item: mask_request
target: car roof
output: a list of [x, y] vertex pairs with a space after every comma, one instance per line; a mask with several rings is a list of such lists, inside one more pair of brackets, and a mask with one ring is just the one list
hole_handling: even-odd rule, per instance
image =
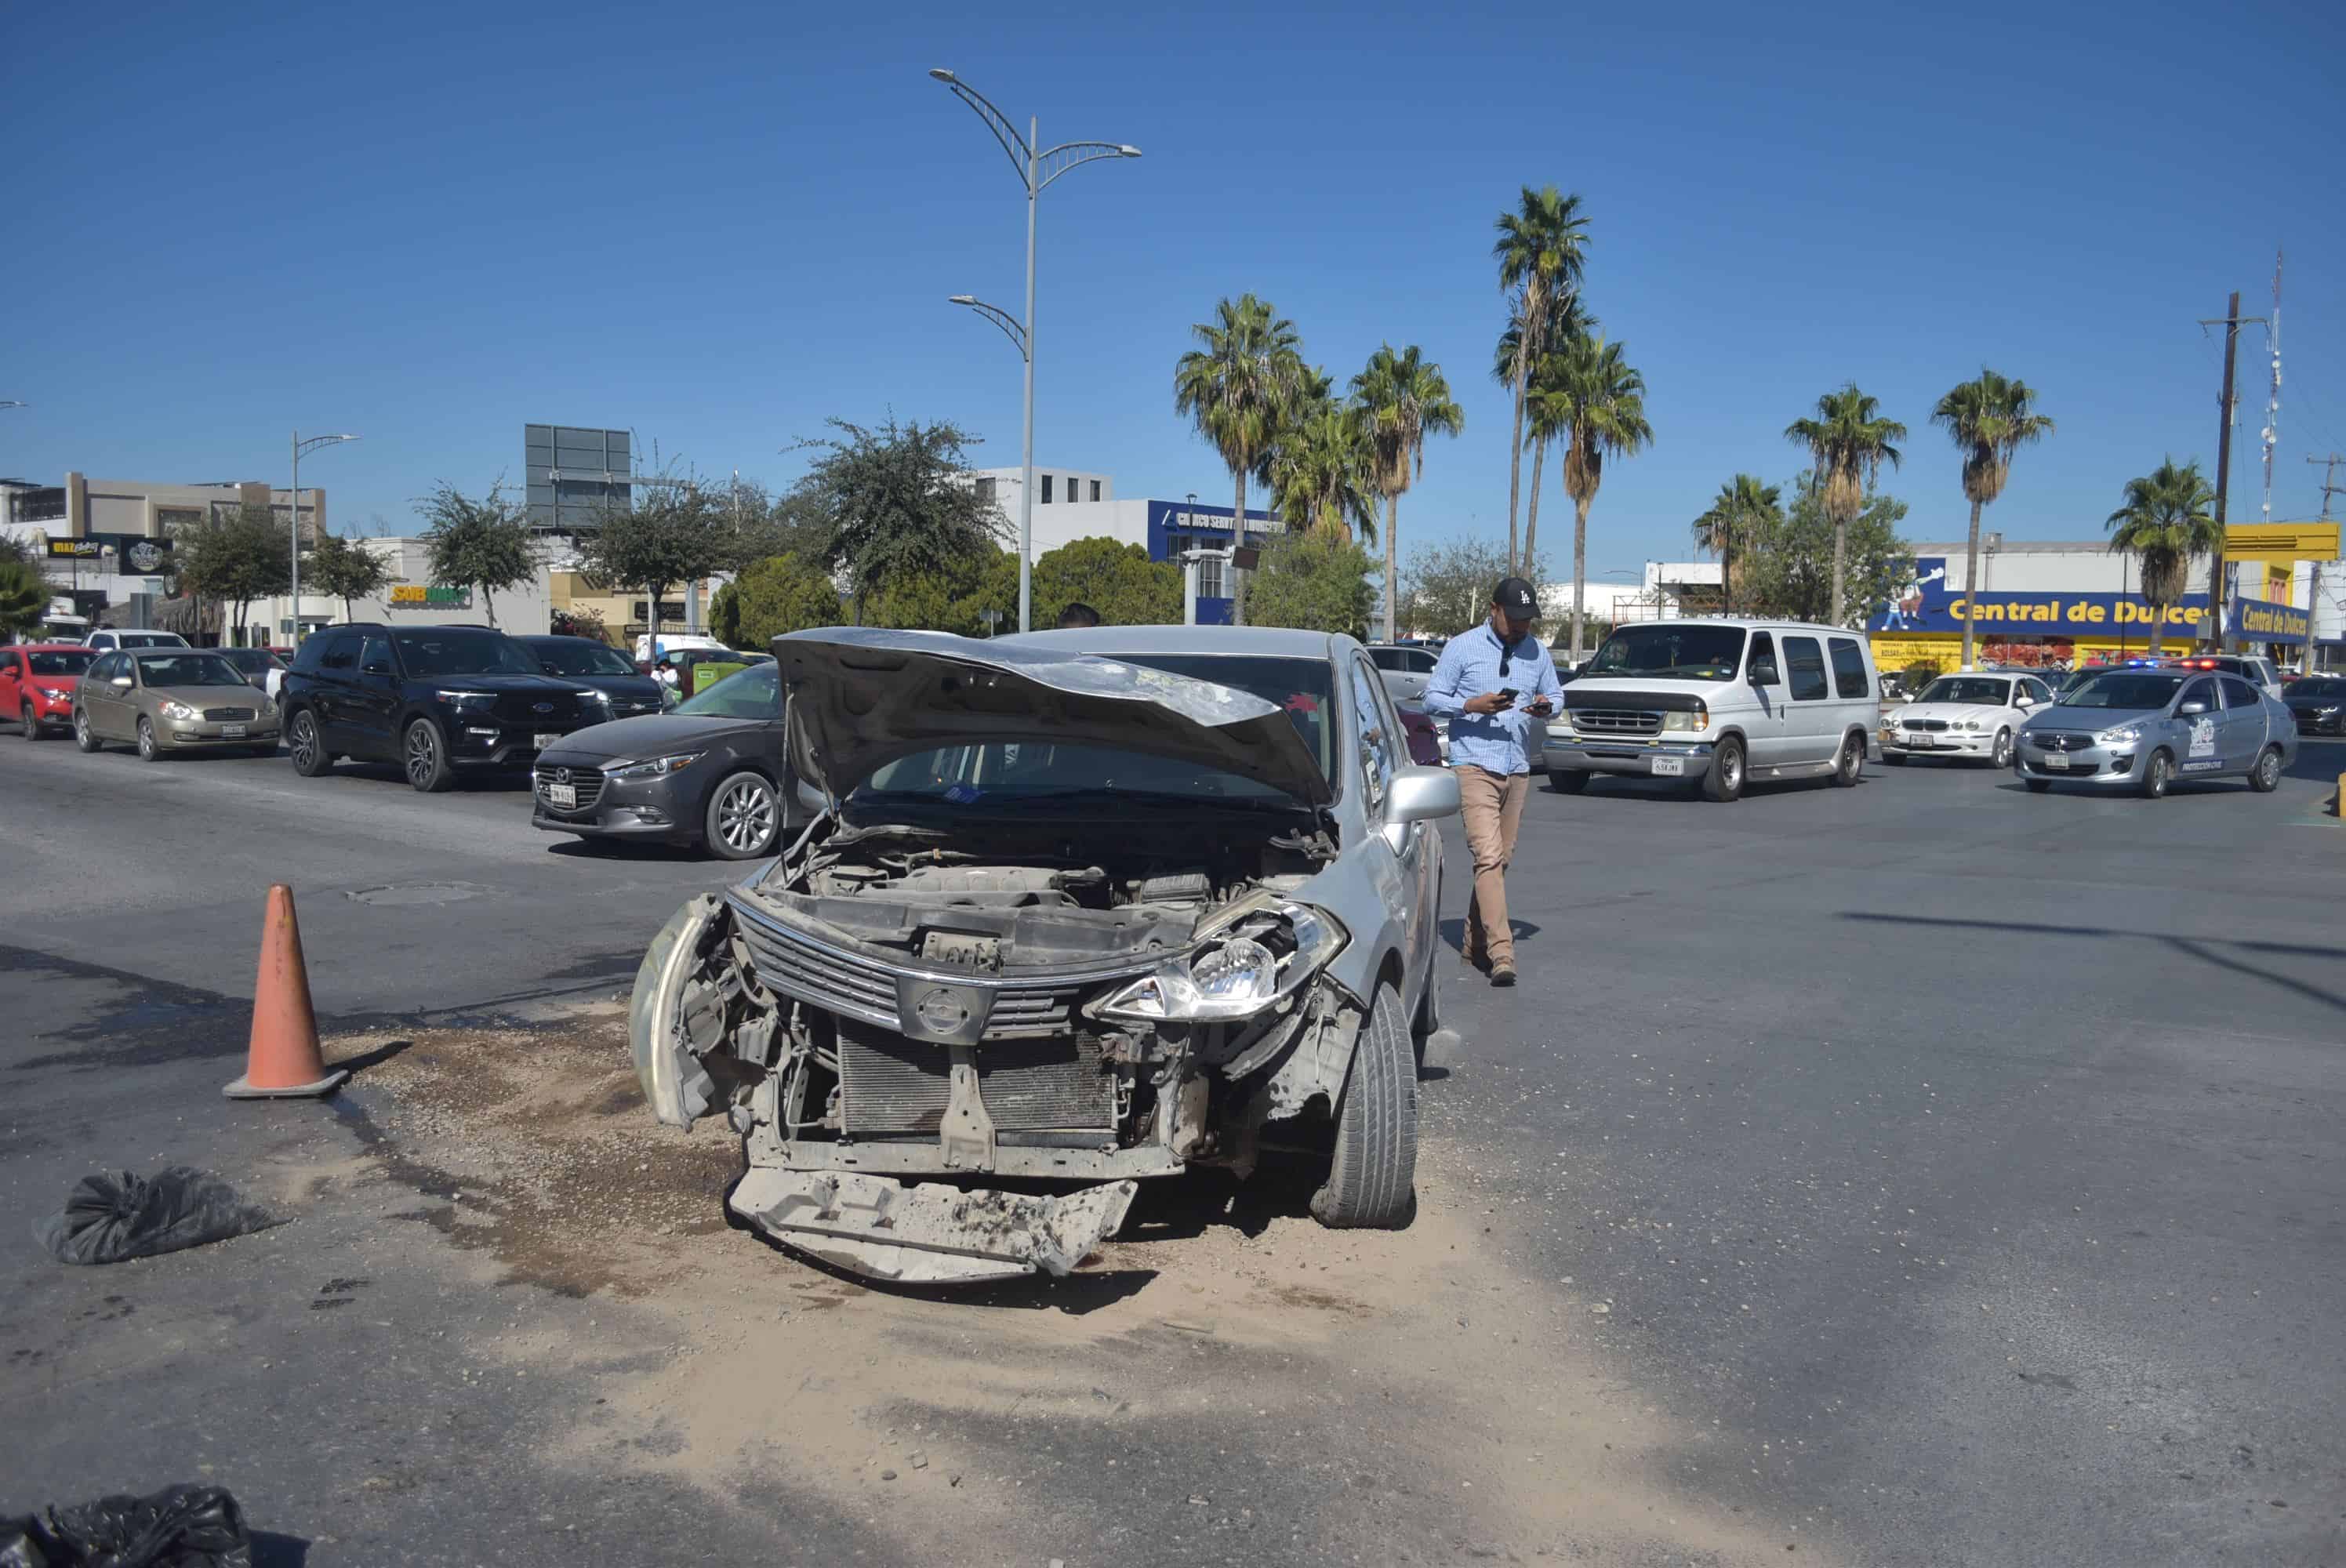
[[602, 647], [611, 646], [600, 639], [572, 634], [512, 634], [516, 641], [526, 643], [557, 642], [564, 643], [581, 643]]
[[1351, 641], [1328, 633], [1293, 628], [1167, 626], [1140, 626], [1039, 631], [1015, 635], [1001, 640], [1103, 655], [1193, 654], [1329, 658], [1338, 641]]
[[199, 648], [184, 646], [165, 646], [161, 647], [127, 647], [116, 651], [136, 659], [178, 657], [190, 654], [202, 655], [221, 655], [223, 650], [216, 648]]
[[6, 644], [4, 651], [26, 652], [53, 652], [76, 651], [87, 653], [93, 651], [86, 644], [64, 642], [43, 642], [39, 643]]
[[1613, 629], [1617, 631], [1660, 626], [1699, 625], [1754, 630], [1794, 630], [1855, 637], [1863, 642], [1867, 634], [1850, 627], [1779, 619], [1712, 616], [1683, 616], [1672, 618], [1624, 622]]

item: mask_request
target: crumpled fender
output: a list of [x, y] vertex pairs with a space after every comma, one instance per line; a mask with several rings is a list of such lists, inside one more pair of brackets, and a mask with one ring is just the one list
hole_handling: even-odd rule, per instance
[[686, 1129], [709, 1109], [715, 1084], [692, 1053], [692, 1044], [683, 1015], [684, 990], [703, 958], [704, 945], [725, 906], [717, 896], [702, 893], [684, 904], [652, 940], [638, 972], [628, 1010], [629, 1049], [645, 1097], [659, 1123]]

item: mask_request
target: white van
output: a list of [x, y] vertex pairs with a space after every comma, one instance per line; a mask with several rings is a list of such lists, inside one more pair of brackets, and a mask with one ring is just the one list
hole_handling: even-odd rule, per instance
[[1615, 630], [1580, 676], [1564, 687], [1564, 709], [1548, 722], [1544, 757], [1550, 781], [1560, 791], [1577, 794], [1596, 773], [1678, 779], [1715, 802], [1737, 799], [1748, 781], [1821, 777], [1846, 788], [1862, 777], [1869, 736], [1880, 718], [1880, 695], [1868, 640], [1858, 631], [1801, 623], [1706, 618], [1631, 624]]

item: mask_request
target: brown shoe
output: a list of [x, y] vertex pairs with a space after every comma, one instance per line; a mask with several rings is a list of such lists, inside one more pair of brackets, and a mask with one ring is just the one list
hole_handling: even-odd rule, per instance
[[1515, 985], [1517, 977], [1516, 971], [1512, 962], [1501, 962], [1489, 969], [1490, 983], [1495, 988], [1510, 988]]

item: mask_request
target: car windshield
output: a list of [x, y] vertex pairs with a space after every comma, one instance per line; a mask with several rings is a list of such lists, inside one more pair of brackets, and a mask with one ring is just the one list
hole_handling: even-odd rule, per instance
[[2010, 683], [2004, 680], [1972, 677], [1941, 677], [1931, 682], [1921, 694], [1919, 702], [1996, 706], [2004, 706], [2009, 699]]
[[245, 676], [219, 653], [207, 651], [148, 657], [136, 661], [143, 686], [152, 688], [174, 688], [222, 686], [238, 687], [246, 684]]
[[2104, 674], [2076, 690], [2064, 695], [2064, 707], [2144, 711], [2164, 708], [2189, 676], [2184, 672], [2123, 671]]
[[[1095, 800], [1109, 809], [1139, 797], [1182, 804], [1221, 804], [1250, 809], [1291, 804], [1291, 797], [1242, 776], [1193, 763], [1118, 749], [1035, 739], [948, 747], [913, 754], [883, 766], [852, 792], [848, 804], [926, 799], [964, 808], [977, 804], [1056, 800], [1072, 808]], [[1271, 702], [1286, 713], [1324, 775], [1329, 773], [1333, 722], [1332, 670], [1325, 659], [1224, 655], [1117, 655], [1126, 662], [1233, 687]]]
[[539, 673], [536, 663], [515, 640], [491, 630], [406, 630], [394, 634], [402, 665], [411, 677], [502, 674], [531, 675]]
[[750, 718], [776, 718], [780, 711], [779, 666], [771, 662], [741, 669], [721, 679], [693, 697], [677, 705], [673, 712], [682, 715]]
[[1740, 661], [1746, 635], [1741, 627], [1691, 625], [1648, 626], [1624, 629], [1608, 637], [1583, 674], [1584, 678], [1620, 676], [1687, 680], [1721, 680], [1733, 678]]
[[272, 658], [266, 649], [244, 647], [225, 647], [215, 651], [248, 675], [267, 669], [272, 664]]
[[36, 652], [29, 655], [30, 673], [36, 677], [77, 677], [85, 673], [97, 656], [91, 651], [81, 649]]
[[2304, 679], [2293, 686], [2288, 694], [2291, 698], [2339, 698], [2346, 696], [2346, 680], [2328, 679]]
[[127, 633], [119, 635], [118, 646], [125, 648], [173, 647], [187, 646], [182, 638], [176, 634], [144, 634]]
[[547, 639], [528, 644], [547, 673], [565, 677], [626, 676], [639, 674], [631, 659], [607, 645], [584, 640]]

